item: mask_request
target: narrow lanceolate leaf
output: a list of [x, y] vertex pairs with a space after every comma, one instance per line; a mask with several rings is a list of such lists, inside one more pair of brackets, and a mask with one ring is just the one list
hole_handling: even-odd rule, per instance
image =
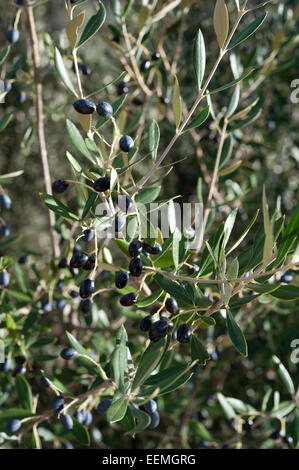
[[295, 393], [295, 389], [294, 384], [291, 377], [289, 373], [278, 357], [274, 355], [273, 357], [272, 355], [272, 359], [274, 366], [276, 372], [289, 393], [293, 396]]
[[227, 310], [227, 326], [229, 335], [232, 342], [235, 348], [239, 351], [242, 356], [246, 357], [248, 354], [248, 350], [246, 340], [240, 328], [236, 322], [233, 316], [230, 312], [231, 311]]
[[[231, 279], [235, 279], [238, 277], [239, 267], [239, 263], [237, 258], [235, 258], [230, 264], [227, 270], [226, 274], [226, 278], [227, 280]], [[234, 283], [224, 284], [225, 299], [226, 305], [229, 302], [234, 285]]]
[[151, 158], [155, 161], [157, 156], [157, 152], [159, 144], [160, 136], [160, 132], [159, 127], [156, 121], [154, 120], [153, 119], [149, 127], [149, 150], [151, 154]]
[[173, 94], [173, 106], [174, 118], [177, 131], [179, 126], [180, 125], [182, 112], [182, 105], [181, 100], [179, 83], [177, 77], [175, 77], [175, 80]]
[[122, 396], [114, 401], [112, 401], [111, 405], [107, 412], [107, 417], [108, 421], [112, 423], [115, 422], [119, 421], [125, 416], [127, 409], [128, 405], [126, 401]]
[[227, 106], [226, 118], [228, 118], [232, 116], [237, 108], [239, 102], [240, 94], [240, 87], [241, 86], [237, 85], [234, 90], [229, 101], [228, 108]]
[[79, 221], [80, 219], [77, 215], [73, 213], [62, 203], [54, 197], [51, 195], [45, 193], [41, 193], [40, 196], [43, 201], [49, 209], [50, 209], [58, 215], [64, 218], [72, 220]]
[[191, 340], [191, 355], [192, 361], [198, 360], [199, 364], [204, 365], [206, 364], [206, 361], [210, 359], [210, 356], [205, 347], [199, 339], [194, 335], [192, 335]]
[[79, 152], [85, 156], [87, 158], [94, 164], [94, 160], [86, 145], [84, 140], [76, 126], [69, 120], [66, 120], [66, 124], [67, 132], [72, 142]]
[[112, 354], [111, 362], [113, 373], [113, 377], [114, 381], [121, 392], [124, 392], [124, 379], [125, 373], [127, 366], [127, 350], [126, 343], [128, 339], [126, 331], [123, 325], [119, 329], [117, 334], [116, 341], [116, 346]]
[[273, 235], [273, 221], [274, 220], [270, 221], [270, 217], [269, 215], [267, 199], [266, 198], [265, 187], [263, 187], [263, 211], [264, 223], [265, 239], [263, 253], [263, 265], [264, 269], [266, 268], [271, 258], [274, 240]]
[[86, 350], [77, 340], [71, 333], [67, 332], [66, 333], [67, 337], [70, 347], [74, 348], [80, 354], [89, 356], [87, 355], [89, 355]]
[[185, 132], [200, 126], [201, 125], [205, 122], [209, 115], [210, 109], [210, 108], [211, 107], [207, 106], [198, 113], [185, 128], [184, 131]]
[[229, 26], [229, 16], [225, 1], [223, 0], [217, 0], [216, 5], [214, 11], [213, 22], [214, 20], [214, 28], [217, 38], [220, 49], [222, 49], [225, 43], [228, 34]]
[[156, 368], [160, 361], [162, 357], [164, 351], [165, 345], [165, 338], [164, 338], [155, 343], [151, 343], [141, 356], [136, 373], [132, 386], [132, 392], [138, 388], [138, 387], [144, 383], [144, 382]]
[[81, 13], [70, 21], [66, 27], [66, 33], [68, 37], [69, 42], [72, 49], [72, 50], [75, 49], [78, 38], [78, 28], [83, 24], [85, 15], [85, 11], [82, 11]]
[[106, 16], [106, 11], [104, 6], [100, 1], [100, 7], [98, 11], [95, 15], [91, 17], [84, 29], [81, 36], [78, 44], [77, 47], [78, 48], [85, 44], [91, 37], [97, 33], [103, 24], [105, 20]]
[[218, 400], [223, 411], [227, 419], [230, 419], [235, 417], [235, 412], [233, 408], [226, 398], [222, 393], [218, 392], [217, 395]]
[[9, 113], [8, 115], [1, 119], [0, 124], [0, 132], [2, 132], [7, 126], [11, 120], [13, 116], [13, 113]]
[[9, 52], [10, 48], [8, 45], [4, 50], [1, 51], [0, 56], [0, 65], [4, 62]]
[[89, 433], [87, 429], [84, 425], [80, 423], [74, 418], [72, 418], [73, 420], [73, 427], [71, 432], [75, 438], [81, 445], [88, 446], [90, 445], [90, 440]]
[[207, 96], [208, 94], [210, 95], [214, 94], [229, 88], [240, 82], [251, 75], [255, 69], [253, 67], [242, 74], [241, 76], [234, 80], [214, 90], [207, 92]]
[[257, 29], [261, 26], [265, 19], [267, 15], [267, 11], [265, 13], [261, 15], [249, 25], [235, 37], [235, 39], [231, 41], [228, 47], [228, 51], [240, 44], [253, 34], [255, 33]]
[[66, 156], [69, 162], [73, 168], [76, 172], [80, 173], [82, 172], [82, 168], [78, 161], [67, 151], [66, 154]]
[[151, 419], [149, 414], [142, 411], [132, 406], [131, 411], [134, 416], [136, 420], [136, 425], [131, 429], [124, 434], [127, 435], [132, 435], [132, 436], [139, 432], [143, 431], [145, 429], [150, 425]]
[[33, 408], [32, 394], [30, 386], [25, 377], [21, 376], [22, 375], [17, 375], [15, 384], [18, 397], [23, 407], [28, 410], [32, 412]]
[[294, 244], [297, 238], [298, 231], [299, 227], [299, 206], [298, 206], [292, 216], [290, 220], [282, 234], [281, 241], [278, 250], [277, 258], [275, 266], [279, 266]]
[[206, 56], [204, 40], [201, 30], [199, 29], [195, 39], [193, 50], [193, 63], [197, 79], [198, 90], [199, 89], [200, 90], [202, 82], [204, 76], [206, 61]]
[[77, 97], [77, 93], [66, 69], [61, 55], [58, 49], [56, 48], [55, 47], [54, 60], [55, 66], [57, 73], [67, 89]]
[[172, 251], [174, 264], [176, 268], [177, 269], [179, 265], [179, 254], [181, 235], [182, 237], [180, 230], [176, 227], [174, 232], [173, 235], [173, 240]]

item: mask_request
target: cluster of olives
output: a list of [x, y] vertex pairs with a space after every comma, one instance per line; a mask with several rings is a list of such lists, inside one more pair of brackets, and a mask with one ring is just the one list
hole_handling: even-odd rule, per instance
[[[121, 271], [116, 273], [115, 278], [115, 284], [118, 289], [124, 288], [127, 284], [129, 280], [129, 274], [134, 277], [139, 277], [142, 273], [143, 265], [140, 256], [142, 252], [146, 256], [158, 254], [162, 252], [162, 248], [160, 244], [156, 242], [154, 246], [150, 245], [148, 242], [139, 240], [140, 239], [134, 239], [129, 245], [128, 250], [131, 257], [131, 260], [129, 264], [129, 273]], [[132, 305], [137, 301], [135, 293], [128, 293], [121, 297], [120, 301], [121, 305], [127, 307]]]

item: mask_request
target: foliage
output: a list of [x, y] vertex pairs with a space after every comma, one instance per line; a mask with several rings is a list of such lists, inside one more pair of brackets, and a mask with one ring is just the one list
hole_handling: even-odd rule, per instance
[[[295, 29], [299, 11], [294, 2], [219, 1], [202, 3], [190, 0], [167, 2], [102, 1], [52, 2], [39, 0], [19, 6], [9, 1], [0, 21], [4, 32], [13, 27], [28, 35], [28, 42], [1, 39], [0, 62], [3, 87], [0, 123], [2, 168], [0, 178], [1, 207], [0, 310], [1, 343], [5, 348], [5, 360], [0, 375], [0, 445], [6, 448], [61, 448], [71, 441], [75, 447], [170, 448], [222, 447], [249, 448], [299, 447], [298, 392], [295, 385], [296, 361], [291, 359], [299, 297], [298, 272], [298, 240], [299, 214], [296, 176], [298, 157], [294, 104], [289, 97], [297, 59]], [[198, 202], [191, 227], [180, 228], [177, 209], [188, 202]], [[159, 227], [153, 227], [151, 215], [157, 209], [163, 210]], [[149, 400], [157, 401], [158, 411], [148, 412]], [[161, 227], [166, 219], [171, 230], [166, 236]], [[65, 396], [62, 408], [54, 406], [60, 395]], [[112, 107], [96, 107], [102, 101], [111, 103]], [[12, 210], [4, 197], [8, 193], [12, 201]], [[271, 434], [279, 429], [278, 440]], [[144, 226], [153, 230], [144, 235]], [[99, 235], [108, 228], [105, 238]]]

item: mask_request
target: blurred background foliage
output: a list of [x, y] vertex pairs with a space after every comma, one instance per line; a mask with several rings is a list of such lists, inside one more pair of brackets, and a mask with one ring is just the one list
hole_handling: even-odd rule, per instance
[[[289, 217], [298, 202], [298, 104], [291, 102], [291, 82], [298, 77], [298, 6], [296, 0], [273, 0], [266, 7], [269, 13], [262, 28], [223, 61], [210, 85], [212, 90], [234, 79], [232, 70], [244, 71], [251, 67], [257, 68], [250, 77], [242, 82], [240, 104], [243, 109], [258, 97], [262, 112], [256, 121], [235, 132], [232, 162], [243, 161], [237, 170], [220, 179], [214, 223], [210, 227], [210, 233], [235, 208], [240, 208], [233, 234], [236, 240], [261, 204], [261, 187], [265, 184], [271, 213], [276, 208]], [[265, 393], [271, 388], [277, 392], [269, 400], [276, 400], [280, 391], [282, 401], [289, 399], [288, 393], [278, 381], [271, 362], [271, 355], [278, 355], [293, 377], [298, 373], [298, 366], [290, 361], [290, 344], [298, 329], [298, 302], [284, 303], [262, 295], [258, 303], [245, 305], [241, 322], [245, 323], [250, 357], [242, 359], [227, 342], [225, 324], [220, 312], [216, 314], [217, 325], [203, 333], [215, 356], [205, 367], [198, 366], [190, 382], [179, 390], [158, 400], [162, 423], [157, 430], [136, 435], [135, 439], [123, 435], [123, 429], [119, 423], [112, 426], [100, 417], [91, 432], [94, 447], [125, 448], [194, 447], [203, 439], [220, 446], [236, 435], [218, 404], [216, 393], [221, 391], [225, 396], [236, 397], [259, 410]], [[20, 21], [21, 40], [12, 48], [9, 58], [1, 69], [1, 79], [11, 83], [12, 88], [0, 106], [0, 118], [14, 111], [14, 117], [1, 135], [0, 154], [0, 174], [23, 169], [24, 175], [3, 183], [14, 203], [7, 219], [12, 228], [12, 235], [20, 237], [18, 242], [5, 250], [5, 254], [17, 256], [25, 251], [40, 253], [40, 266], [46, 262], [45, 253], [49, 253], [49, 236], [47, 212], [39, 196], [44, 189], [35, 125], [34, 88], [30, 66], [31, 59], [26, 17], [22, 14]], [[196, 87], [192, 63], [192, 44], [197, 31], [201, 27], [207, 50], [207, 69], [211, 69], [219, 50], [212, 24], [214, 2], [185, 1], [156, 23], [143, 43], [146, 49], [140, 48], [139, 62], [147, 57], [146, 52], [165, 51], [165, 58], [153, 66], [159, 70], [154, 79], [157, 92], [148, 100], [131, 79], [126, 103], [122, 109], [122, 118], [128, 127], [139, 112], [143, 130], [147, 129], [152, 117], [159, 122], [161, 132], [160, 149], [166, 148], [174, 132], [172, 107], [161, 103], [160, 96], [171, 98], [173, 79], [170, 66], [176, 61], [182, 97], [189, 109], [192, 104]], [[53, 59], [53, 43], [63, 52], [70, 71], [72, 63], [64, 30], [67, 19], [63, 1], [47, 0], [35, 9], [41, 56], [41, 74], [44, 92], [46, 138], [52, 179], [73, 176], [64, 154], [67, 148], [80, 160], [65, 131], [65, 118], [69, 117], [76, 122], [71, 99], [56, 75]], [[179, 140], [167, 158], [167, 164], [175, 163], [174, 169], [163, 182], [161, 195], [162, 200], [179, 193], [182, 202], [197, 201], [197, 178], [203, 177], [203, 192], [205, 196], [217, 149], [217, 129], [211, 117], [197, 133], [197, 143], [188, 134]], [[123, 38], [113, 13], [113, 1], [104, 1], [108, 16], [103, 28], [80, 53], [79, 59], [91, 69], [90, 75], [81, 74], [84, 90], [91, 92], [118, 76], [123, 70], [121, 59], [125, 49]], [[244, 447], [253, 448], [276, 446], [269, 436], [278, 425], [271, 419], [244, 436]], [[11, 26], [15, 10], [12, 1], [1, 0], [0, 43], [5, 46], [7, 29]], [[142, 20], [141, 9], [149, 2], [135, 1], [127, 20], [129, 33], [136, 38]], [[230, 88], [212, 96], [213, 105], [220, 122], [232, 92]], [[108, 355], [112, 351], [111, 338], [99, 332], [93, 335], [93, 344]], [[112, 296], [103, 300], [101, 308], [114, 318], [118, 317], [116, 297]], [[45, 447], [59, 444], [51, 430], [44, 426], [40, 431]], [[111, 102], [118, 98], [117, 86], [113, 84], [96, 98]], [[294, 437], [299, 435], [298, 417], [292, 413], [287, 420], [287, 427]], [[80, 370], [64, 368], [64, 380], [66, 385], [80, 374]], [[0, 405], [4, 404], [14, 386], [11, 379], [2, 396]], [[76, 193], [73, 188], [67, 196], [69, 207], [76, 206]], [[140, 176], [145, 175], [152, 163], [146, 160], [138, 170]], [[88, 16], [94, 12], [93, 0], [84, 5]], [[177, 363], [183, 362], [184, 350], [183, 346], [175, 356]], [[227, 1], [231, 15], [235, 15], [235, 2]], [[131, 330], [139, 326], [133, 317], [129, 321]], [[157, 1], [157, 11], [168, 2]], [[103, 282], [109, 284], [109, 274], [104, 273]], [[26, 100], [22, 103], [19, 93], [26, 93]], [[61, 375], [61, 367], [57, 365], [56, 376]], [[139, 350], [134, 340], [132, 352]], [[255, 10], [250, 15], [259, 15], [261, 10]], [[57, 324], [57, 336], [63, 335]], [[279, 441], [278, 447], [287, 446]], [[251, 0], [250, 7], [258, 2]], [[248, 237], [254, 236], [254, 229]]]

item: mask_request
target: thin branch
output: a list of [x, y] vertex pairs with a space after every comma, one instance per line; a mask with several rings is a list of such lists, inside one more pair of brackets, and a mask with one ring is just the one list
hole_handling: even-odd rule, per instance
[[[40, 62], [39, 57], [38, 42], [33, 11], [33, 8], [28, 6], [26, 9], [27, 21], [28, 19], [29, 32], [32, 50], [32, 56], [34, 76], [36, 92], [36, 108], [37, 130], [39, 143], [40, 155], [42, 164], [45, 188], [48, 194], [52, 195], [51, 177], [50, 174], [46, 144], [44, 124], [44, 115], [43, 102], [42, 85], [40, 80], [39, 65]], [[60, 252], [58, 239], [58, 235], [55, 230], [55, 226], [56, 222], [55, 215], [51, 210], [48, 211], [49, 217], [50, 231], [52, 240], [53, 252], [56, 259], [60, 256]]]
[[148, 173], [144, 177], [134, 188], [131, 194], [131, 196], [140, 191], [146, 182], [150, 179], [153, 174], [161, 164], [170, 151], [177, 140], [182, 134], [184, 130], [191, 118], [204, 96], [205, 92], [209, 85], [223, 57], [227, 53], [227, 48], [242, 18], [246, 12], [244, 9], [247, 2], [245, 2], [243, 8], [239, 13], [236, 21], [229, 35], [223, 48], [220, 50], [219, 55], [205, 83], [203, 87], [200, 91], [198, 96], [190, 110], [189, 113], [174, 136], [160, 157], [156, 162]]

